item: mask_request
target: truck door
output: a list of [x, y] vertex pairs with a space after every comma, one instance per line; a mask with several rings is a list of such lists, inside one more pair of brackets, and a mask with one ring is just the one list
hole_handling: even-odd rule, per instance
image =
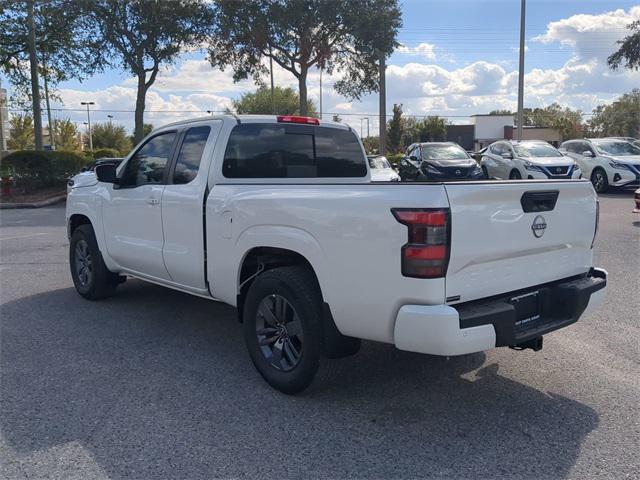
[[106, 246], [109, 254], [120, 266], [128, 270], [160, 279], [168, 279], [169, 275], [164, 265], [162, 250], [164, 241], [162, 227], [161, 202], [171, 158], [174, 150], [177, 136], [177, 131], [166, 131], [155, 135], [146, 141], [126, 163], [119, 174], [120, 180], [103, 203], [103, 222]]
[[164, 243], [162, 252], [165, 264], [172, 281], [186, 287], [197, 289], [206, 289], [204, 265], [204, 202], [207, 191], [207, 180], [216, 141], [222, 125], [222, 120], [215, 120], [207, 123], [193, 126], [185, 130], [179, 139], [175, 159], [170, 168], [168, 181], [163, 193], [162, 202], [162, 216]]

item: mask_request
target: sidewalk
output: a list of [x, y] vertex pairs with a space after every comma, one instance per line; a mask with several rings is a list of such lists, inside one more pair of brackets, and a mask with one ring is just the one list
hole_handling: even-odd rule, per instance
[[32, 208], [39, 208], [48, 206], [64, 201], [66, 198], [66, 192], [39, 201], [33, 202], [6, 202], [4, 201], [0, 202], [0, 209], [9, 209]]

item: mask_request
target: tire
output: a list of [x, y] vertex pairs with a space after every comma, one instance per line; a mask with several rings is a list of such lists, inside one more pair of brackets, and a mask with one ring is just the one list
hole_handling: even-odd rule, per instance
[[513, 180], [517, 180], [522, 179], [522, 177], [520, 173], [517, 169], [515, 169], [510, 172], [509, 179]]
[[603, 193], [607, 191], [609, 187], [608, 179], [605, 171], [600, 168], [595, 168], [592, 173], [590, 180], [597, 194]]
[[481, 169], [483, 173], [484, 177], [484, 179], [490, 179], [487, 168], [485, 166], [481, 166]]
[[96, 300], [108, 297], [114, 294], [117, 286], [121, 281], [121, 277], [109, 271], [105, 265], [96, 240], [95, 234], [91, 225], [84, 224], [75, 229], [71, 238], [69, 252], [69, 260], [72, 279], [77, 292], [83, 297], [90, 300]]
[[258, 276], [251, 284], [244, 303], [243, 325], [245, 341], [253, 364], [267, 383], [275, 389], [287, 394], [299, 393], [311, 385], [315, 377], [324, 377], [335, 362], [322, 358], [322, 330], [323, 306], [321, 293], [315, 277], [308, 268], [296, 266], [272, 269]]

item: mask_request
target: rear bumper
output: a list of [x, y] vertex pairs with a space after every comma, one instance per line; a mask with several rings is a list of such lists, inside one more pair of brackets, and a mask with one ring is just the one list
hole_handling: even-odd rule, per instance
[[[511, 346], [522, 343], [574, 323], [584, 314], [595, 310], [603, 301], [606, 289], [607, 271], [600, 269], [592, 269], [587, 276], [557, 282], [488, 299], [453, 306], [443, 305], [430, 306], [418, 305], [405, 305], [399, 309], [394, 330], [394, 343], [398, 349], [434, 355], [452, 356], [482, 351], [501, 346]], [[520, 321], [512, 298], [539, 291], [540, 317]]]

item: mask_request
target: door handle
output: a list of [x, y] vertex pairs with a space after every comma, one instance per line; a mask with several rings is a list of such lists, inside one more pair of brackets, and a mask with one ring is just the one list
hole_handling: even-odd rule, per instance
[[149, 198], [148, 201], [149, 204], [152, 205], [158, 205], [160, 202], [160, 200], [156, 198]]

